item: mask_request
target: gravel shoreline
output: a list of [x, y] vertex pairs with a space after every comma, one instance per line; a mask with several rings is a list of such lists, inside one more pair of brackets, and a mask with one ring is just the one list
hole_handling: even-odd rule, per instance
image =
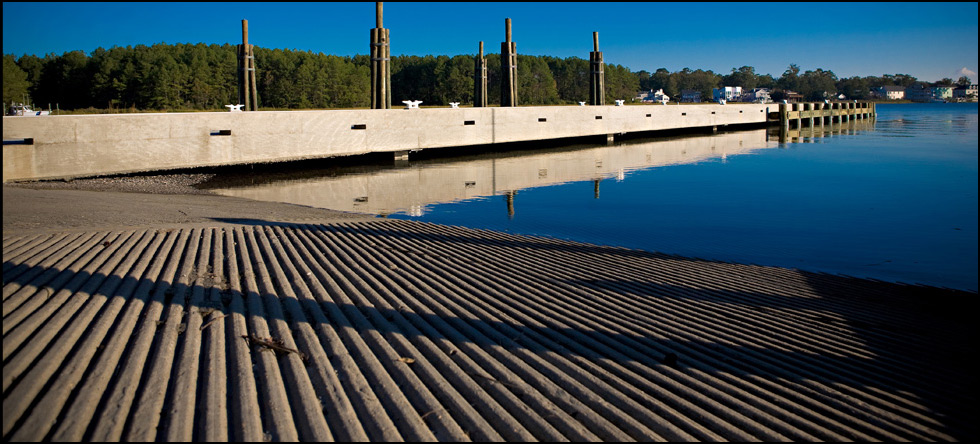
[[8, 186], [41, 190], [65, 190], [106, 191], [155, 194], [186, 194], [215, 195], [211, 192], [197, 188], [194, 186], [215, 177], [215, 173], [173, 173], [169, 174], [114, 176], [67, 180], [58, 180], [12, 183], [4, 185]]

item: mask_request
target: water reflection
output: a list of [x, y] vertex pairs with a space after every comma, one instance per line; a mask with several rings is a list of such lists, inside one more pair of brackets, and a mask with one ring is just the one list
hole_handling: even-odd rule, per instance
[[781, 143], [823, 143], [825, 138], [844, 135], [854, 135], [866, 131], [871, 131], [875, 129], [877, 124], [876, 119], [871, 119], [853, 120], [848, 122], [828, 124], [823, 122], [822, 119], [818, 119], [813, 126], [806, 126], [799, 128], [790, 128], [782, 127], [770, 129], [771, 135], [777, 137]]
[[339, 210], [383, 215], [394, 214], [422, 216], [430, 205], [486, 198], [498, 195], [505, 196], [507, 213], [512, 219], [515, 213], [515, 199], [518, 190], [556, 185], [579, 181], [594, 181], [594, 199], [600, 199], [600, 182], [605, 179], [624, 181], [630, 172], [669, 165], [692, 163], [746, 153], [761, 149], [778, 147], [764, 129], [711, 135], [658, 140], [633, 141], [616, 145], [580, 145], [555, 149], [494, 153], [471, 156], [396, 163], [395, 165], [347, 167], [275, 177], [225, 176], [205, 187], [218, 194], [265, 201], [283, 202]]

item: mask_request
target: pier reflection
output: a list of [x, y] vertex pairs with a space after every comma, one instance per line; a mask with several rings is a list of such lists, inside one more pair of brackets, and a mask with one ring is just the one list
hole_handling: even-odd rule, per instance
[[806, 126], [799, 128], [773, 127], [768, 130], [771, 138], [778, 138], [780, 143], [817, 143], [819, 139], [839, 135], [852, 135], [862, 131], [866, 131], [873, 130], [875, 125], [875, 119], [865, 119], [861, 120], [854, 120], [841, 123], [823, 123], [819, 121], [812, 126]]
[[779, 146], [775, 140], [771, 140], [765, 129], [693, 137], [635, 140], [613, 145], [579, 145], [529, 151], [513, 151], [405, 162], [389, 165], [342, 167], [292, 174], [222, 176], [201, 186], [218, 194], [265, 201], [283, 202], [330, 209], [384, 215], [399, 213], [414, 216], [423, 216], [429, 205], [490, 197], [504, 195], [508, 216], [513, 217], [515, 210], [515, 196], [518, 190], [581, 181], [594, 182], [594, 199], [600, 198], [600, 182], [605, 179], [626, 180], [628, 172], [668, 165], [694, 163]]

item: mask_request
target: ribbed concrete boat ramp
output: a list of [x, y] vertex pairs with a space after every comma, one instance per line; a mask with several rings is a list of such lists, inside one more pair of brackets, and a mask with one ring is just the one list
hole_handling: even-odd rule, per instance
[[3, 231], [3, 440], [209, 440], [372, 440], [376, 441], [551, 440], [793, 440], [962, 440], [976, 435], [976, 372], [966, 363], [975, 357], [974, 293], [878, 282], [768, 267], [721, 263], [624, 249], [415, 222], [364, 218], [344, 221], [291, 223], [258, 219], [219, 220], [212, 224], [108, 230]]

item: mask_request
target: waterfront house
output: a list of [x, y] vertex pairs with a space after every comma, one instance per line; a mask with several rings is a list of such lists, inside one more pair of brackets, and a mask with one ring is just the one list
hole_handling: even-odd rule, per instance
[[635, 99], [635, 100], [643, 102], [658, 102], [669, 101], [670, 97], [664, 93], [662, 89], [658, 89], [657, 91], [653, 91], [653, 90], [641, 92]]
[[952, 99], [952, 95], [955, 88], [954, 86], [936, 86], [931, 88], [932, 92], [932, 101], [947, 101]]
[[887, 85], [872, 89], [875, 97], [891, 100], [900, 100], [905, 98], [905, 92], [906, 88], [901, 86], [895, 85]]
[[974, 101], [978, 99], [978, 93], [977, 84], [970, 84], [972, 85], [958, 87], [953, 90], [952, 95], [953, 99], [960, 100], [972, 100]]
[[784, 99], [785, 100], [790, 103], [801, 102], [803, 101], [803, 94], [790, 90], [786, 90], [782, 92]]
[[686, 89], [681, 91], [681, 102], [694, 103], [699, 103], [702, 101], [701, 96], [701, 91]]
[[742, 88], [739, 86], [726, 86], [722, 88], [713, 88], [712, 90], [713, 100], [717, 101], [722, 100], [734, 102], [735, 101], [739, 101], [742, 93]]
[[920, 83], [916, 83], [906, 88], [905, 93], [905, 99], [916, 102], [928, 102], [932, 101], [933, 95], [932, 88], [926, 86]]
[[760, 103], [772, 103], [770, 92], [769, 88], [755, 88], [750, 91], [741, 95], [741, 100], [745, 102]]

